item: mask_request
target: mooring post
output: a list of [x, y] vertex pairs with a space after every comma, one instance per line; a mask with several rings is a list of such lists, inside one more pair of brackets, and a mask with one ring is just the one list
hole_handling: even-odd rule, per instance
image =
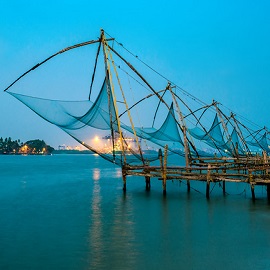
[[250, 184], [251, 188], [252, 200], [255, 201], [255, 193], [254, 184]]
[[127, 177], [126, 171], [124, 167], [122, 167], [122, 172], [123, 186], [123, 191], [126, 192], [126, 175]]
[[253, 179], [252, 170], [248, 170], [248, 175], [249, 173], [248, 179], [250, 184], [251, 190], [252, 200], [255, 201], [255, 192], [254, 183]]
[[206, 198], [209, 199], [210, 197], [210, 181], [207, 181], [206, 190]]
[[211, 172], [210, 168], [211, 170], [211, 166], [212, 165], [208, 164], [207, 177], [206, 193], [206, 198], [209, 199], [210, 195], [210, 184], [211, 176]]
[[269, 171], [268, 170], [268, 162], [267, 155], [266, 151], [263, 151], [263, 159], [265, 166], [265, 174], [267, 175]]
[[163, 158], [162, 151], [163, 150], [159, 149], [158, 155], [160, 162], [161, 171], [161, 175], [163, 182], [162, 180], [163, 195], [166, 195], [166, 178], [164, 182], [164, 173]]
[[163, 194], [165, 197], [166, 193], [166, 177], [164, 177], [163, 180]]
[[269, 202], [270, 200], [270, 184], [268, 184], [266, 185], [267, 189], [267, 198]]
[[145, 176], [146, 188], [147, 191], [149, 191], [151, 187], [150, 178], [149, 176]]
[[168, 149], [168, 145], [165, 145], [164, 152], [163, 170], [162, 171], [163, 177], [162, 175], [163, 179], [163, 195], [166, 195], [166, 188], [167, 172], [167, 159]]
[[[225, 197], [226, 193], [226, 183], [224, 179], [223, 184], [223, 194]], [[226, 170], [224, 169], [223, 168], [223, 173], [226, 174]]]
[[191, 188], [190, 185], [190, 180], [187, 180], [187, 190], [189, 194]]

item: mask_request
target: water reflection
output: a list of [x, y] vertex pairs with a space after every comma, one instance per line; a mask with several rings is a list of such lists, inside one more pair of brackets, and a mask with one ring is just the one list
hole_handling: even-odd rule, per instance
[[116, 176], [116, 178], [118, 178], [122, 177], [122, 169], [121, 168], [117, 168], [115, 172]]
[[[93, 174], [93, 186], [90, 221], [89, 236], [89, 244], [88, 269], [134, 269], [136, 265], [136, 259], [138, 255], [136, 252], [137, 248], [135, 247], [136, 241], [134, 226], [134, 214], [133, 203], [131, 195], [127, 195], [115, 194], [115, 191], [109, 190], [109, 191], [105, 188], [101, 188], [102, 180], [106, 181], [103, 175], [101, 178], [100, 169], [94, 169]], [[118, 174], [119, 170], [110, 172], [113, 178], [115, 173]], [[107, 201], [108, 195], [110, 198], [109, 202]]]
[[117, 269], [134, 269], [136, 264], [137, 253], [135, 232], [134, 228], [135, 222], [133, 204], [132, 196], [126, 195], [118, 196], [115, 202], [114, 207], [114, 214], [112, 218], [112, 226], [109, 231], [108, 236], [111, 240], [110, 246], [109, 259], [111, 263], [112, 268]]
[[[102, 241], [104, 238], [102, 234], [102, 223], [101, 202], [102, 198], [100, 192], [100, 182], [98, 181], [93, 181], [94, 184], [93, 189], [91, 208], [91, 217], [90, 215], [91, 225], [89, 233], [90, 237], [89, 243], [90, 241], [90, 254], [91, 252], [90, 261], [90, 268], [88, 269], [93, 269], [97, 266], [101, 264], [102, 260], [102, 255], [103, 245]], [[96, 168], [95, 168], [93, 172], [93, 179], [95, 180], [99, 180], [100, 178], [100, 170]]]
[[93, 179], [95, 180], [99, 180], [100, 178], [100, 169], [98, 168], [94, 168], [93, 173]]

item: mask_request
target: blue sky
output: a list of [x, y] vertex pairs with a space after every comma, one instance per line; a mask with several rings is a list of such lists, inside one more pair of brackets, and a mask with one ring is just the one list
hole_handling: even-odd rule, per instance
[[[29, 68], [55, 52], [70, 45], [98, 37], [100, 28], [103, 28], [146, 62], [189, 92], [208, 103], [214, 99], [262, 126], [270, 126], [269, 114], [270, 86], [270, 1], [120, 1], [8, 1], [0, 0], [0, 136], [24, 140], [39, 138], [54, 146], [64, 143], [73, 144], [72, 140], [60, 130], [44, 121], [9, 95], [2, 92], [12, 81]], [[82, 98], [85, 93], [75, 92], [68, 88], [63, 90], [65, 97], [74, 98], [75, 94]], [[35, 95], [38, 83], [33, 81], [32, 89], [30, 82], [28, 92]], [[54, 89], [46, 89], [46, 97], [56, 98]], [[61, 89], [62, 85], [55, 80], [56, 87]], [[19, 86], [12, 91], [20, 92]], [[73, 77], [74, 85], [77, 77]]]

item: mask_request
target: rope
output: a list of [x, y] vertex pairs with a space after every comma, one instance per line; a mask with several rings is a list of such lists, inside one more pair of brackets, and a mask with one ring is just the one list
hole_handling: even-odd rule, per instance
[[[92, 44], [99, 42], [100, 42], [100, 39], [96, 40], [87, 41], [82, 43], [81, 43], [70, 46], [61, 50], [47, 58], [41, 62], [37, 64], [27, 71], [20, 76], [7, 87], [4, 91], [4, 92], [6, 91], [18, 81], [27, 74], [48, 61], [58, 55], [68, 51], [72, 49], [78, 48], [84, 46]], [[105, 41], [109, 41], [114, 39], [108, 39]]]
[[95, 76], [96, 69], [97, 65], [98, 58], [101, 46], [101, 42], [99, 42], [99, 44], [97, 52], [94, 66], [94, 70], [92, 76], [91, 84], [90, 86], [89, 97], [88, 99], [90, 100], [92, 89], [93, 84]]
[[[166, 77], [159, 72], [155, 69], [153, 68], [145, 62], [138, 57], [138, 55], [136, 55], [126, 48], [123, 44], [119, 42], [115, 39], [114, 40], [114, 41], [131, 55], [136, 58], [136, 59], [147, 67], [162, 78], [174, 85], [185, 94], [194, 100], [195, 100], [201, 103], [202, 104], [206, 105], [206, 103], [202, 101], [188, 92], [184, 89], [176, 84]], [[106, 34], [107, 35], [112, 38], [112, 37], [109, 33], [105, 32]]]
[[[190, 186], [190, 188], [196, 192], [201, 194], [203, 195], [205, 194], [200, 191]], [[183, 184], [182, 183], [186, 185], [187, 187], [187, 183], [182, 181], [183, 180], [179, 180], [178, 179], [179, 183]], [[173, 180], [173, 184], [176, 184], [174, 182]]]
[[214, 185], [211, 190], [210, 193], [211, 194], [216, 185], [216, 181], [214, 184]]
[[[126, 48], [123, 44], [119, 42], [115, 39], [114, 41], [126, 51], [140, 62], [144, 65], [162, 78], [171, 83], [175, 85], [177, 89], [196, 102], [201, 103], [199, 104], [207, 105], [206, 103], [193, 95], [181, 87], [174, 83], [169, 79], [165, 76], [142, 60], [136, 55]], [[238, 115], [243, 119], [251, 124], [260, 128], [260, 127], [262, 127], [241, 115], [237, 114]], [[235, 112], [224, 105], [220, 104], [223, 106], [235, 114]], [[111, 37], [113, 37], [108, 33], [106, 32], [107, 35]]]

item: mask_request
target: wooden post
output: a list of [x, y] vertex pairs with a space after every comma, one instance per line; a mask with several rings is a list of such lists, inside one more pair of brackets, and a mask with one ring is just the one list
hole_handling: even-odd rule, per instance
[[206, 198], [209, 199], [210, 197], [210, 181], [207, 181], [206, 190]]
[[250, 184], [251, 188], [252, 200], [255, 201], [255, 193], [254, 184]]
[[211, 176], [211, 172], [210, 170], [211, 166], [212, 165], [208, 164], [207, 177], [206, 193], [206, 198], [209, 199], [210, 195], [210, 184]]
[[124, 168], [122, 166], [122, 172], [123, 186], [123, 191], [126, 192], [126, 173]]
[[[225, 197], [226, 193], [226, 183], [227, 182], [223, 181], [223, 194]], [[223, 173], [226, 174], [226, 170], [224, 169], [223, 168]]]
[[270, 184], [265, 185], [267, 186], [267, 198], [269, 202], [270, 200]]
[[146, 186], [146, 191], [149, 191], [151, 186], [150, 179], [150, 177], [149, 176], [145, 176]]
[[[187, 136], [187, 130], [183, 115], [180, 109], [180, 107], [175, 97], [175, 95], [172, 90], [171, 83], [168, 83], [167, 89], [171, 92], [172, 98], [177, 110], [178, 115], [179, 119], [179, 124], [181, 124], [180, 128], [183, 133], [184, 143], [185, 158], [186, 164], [186, 171], [189, 172], [190, 159], [189, 156], [190, 151]], [[190, 192], [190, 180], [187, 180], [187, 191]]]
[[226, 187], [225, 183], [227, 182], [223, 181], [223, 194], [225, 197], [226, 193]]
[[165, 145], [164, 151], [164, 155], [163, 170], [162, 172], [163, 176], [163, 195], [166, 195], [166, 186], [167, 174], [166, 176], [167, 172], [167, 159], [168, 149], [168, 145]]
[[187, 190], [189, 194], [191, 188], [190, 187], [190, 180], [187, 180]]
[[263, 151], [263, 159], [265, 166], [265, 173], [267, 176], [268, 173], [268, 169], [267, 168], [268, 164], [267, 166], [268, 162], [267, 155], [266, 151]]
[[225, 123], [223, 118], [224, 114], [223, 113], [223, 117], [221, 112], [217, 105], [217, 102], [215, 101], [213, 101], [213, 104], [216, 109], [216, 111], [218, 115], [221, 122], [222, 126], [224, 130], [225, 135], [232, 153], [233, 153], [233, 156], [237, 155], [236, 154], [235, 147], [232, 142], [231, 136], [229, 132], [226, 124]]
[[161, 175], [163, 180], [162, 183], [163, 191], [163, 195], [166, 195], [166, 179], [164, 182], [164, 174], [163, 159], [162, 151], [163, 150], [159, 149], [158, 155], [160, 162], [161, 171]]
[[254, 184], [252, 183], [253, 181], [253, 177], [252, 172], [253, 171], [249, 170], [249, 181], [251, 189], [252, 200], [255, 201], [255, 193]]

